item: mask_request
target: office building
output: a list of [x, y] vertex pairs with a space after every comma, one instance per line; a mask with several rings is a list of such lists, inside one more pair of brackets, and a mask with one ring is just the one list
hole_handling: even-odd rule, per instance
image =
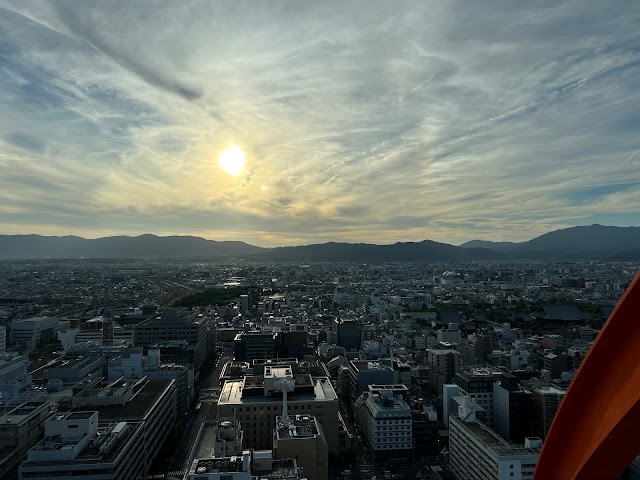
[[344, 398], [353, 402], [362, 394], [368, 391], [370, 385], [388, 385], [395, 384], [396, 376], [394, 370], [388, 365], [381, 361], [359, 360], [353, 360], [349, 362], [348, 367], [343, 369], [341, 374], [343, 378], [341, 394]]
[[334, 323], [337, 335], [337, 344], [343, 347], [347, 350], [359, 350], [361, 342], [361, 333], [362, 327], [359, 321], [355, 319], [343, 319], [339, 318], [334, 320]]
[[330, 452], [338, 454], [339, 446], [339, 433], [338, 399], [330, 380], [326, 377], [312, 375], [308, 373], [293, 374], [291, 366], [265, 366], [263, 375], [245, 375], [242, 379], [225, 381], [218, 402], [218, 414], [223, 417], [234, 417], [240, 419], [244, 433], [244, 447], [264, 450], [273, 448], [273, 431], [276, 426], [276, 416], [282, 415], [283, 388], [287, 389], [289, 411], [291, 415], [305, 414], [315, 416], [323, 430]]
[[249, 311], [250, 307], [250, 296], [248, 295], [240, 295], [240, 313], [245, 314]]
[[442, 388], [444, 384], [451, 383], [456, 374], [461, 371], [463, 366], [462, 361], [462, 357], [458, 351], [451, 349], [427, 349], [427, 365], [429, 369], [429, 381], [435, 392], [442, 392]]
[[151, 380], [144, 377], [138, 380], [122, 379], [111, 382], [102, 382], [83, 389], [72, 398], [72, 405], [74, 410], [91, 411], [98, 411], [102, 422], [141, 422], [144, 450], [149, 453], [148, 460], [149, 465], [158, 453], [168, 436], [176, 418], [176, 385], [175, 380]]
[[196, 374], [200, 369], [209, 352], [208, 326], [209, 318], [201, 314], [178, 308], [173, 308], [164, 312], [158, 317], [150, 318], [136, 325], [134, 332], [134, 345], [143, 347], [145, 352], [150, 348], [159, 348], [164, 356], [171, 356], [169, 352], [164, 351], [163, 345], [168, 346], [168, 341], [187, 342], [187, 349]]
[[145, 478], [149, 468], [149, 457], [153, 452], [146, 452], [144, 447], [142, 422], [99, 422], [98, 412], [79, 411], [54, 414], [45, 424], [45, 438], [28, 451], [27, 461], [20, 466], [19, 473], [20, 480], [27, 479], [72, 478], [82, 480], [111, 480]]
[[277, 335], [271, 332], [251, 331], [237, 334], [234, 340], [234, 356], [236, 361], [251, 361], [255, 359], [267, 359], [276, 357], [276, 345]]
[[75, 358], [66, 358], [61, 361], [50, 368], [43, 373], [43, 378], [47, 380], [56, 379], [60, 380], [64, 383], [69, 384], [76, 384], [91, 374], [102, 375], [103, 357], [77, 357]]
[[274, 432], [274, 456], [279, 459], [296, 458], [298, 466], [302, 468], [305, 476], [308, 480], [328, 480], [328, 446], [321, 426], [313, 416], [307, 415], [289, 415], [285, 417], [279, 415], [276, 420], [276, 428]]
[[40, 345], [44, 343], [49, 343], [56, 340], [55, 331], [58, 322], [57, 318], [49, 317], [34, 317], [25, 319], [15, 319], [11, 321], [10, 339], [20, 351], [30, 352], [36, 349]]
[[534, 419], [534, 435], [544, 439], [548, 433], [556, 413], [566, 392], [565, 389], [553, 384], [532, 384], [525, 387], [532, 392], [533, 398], [535, 416]]
[[525, 438], [533, 435], [537, 435], [536, 428], [536, 413], [533, 393], [517, 383], [503, 382], [495, 382], [493, 386], [493, 396], [494, 404], [493, 415], [494, 419], [493, 424], [493, 430], [504, 439], [511, 442], [519, 444], [524, 443]]
[[26, 402], [12, 409], [0, 417], [0, 479], [17, 479], [18, 467], [22, 461], [26, 459], [28, 450], [35, 445], [43, 438], [45, 422], [54, 411], [51, 402]]
[[376, 460], [412, 458], [413, 437], [412, 430], [412, 411], [401, 395], [395, 394], [390, 390], [382, 389], [376, 390], [372, 389], [360, 397], [356, 402], [357, 421], [363, 440]]
[[475, 399], [475, 404], [483, 408], [486, 413], [486, 419], [488, 427], [493, 429], [493, 412], [494, 408], [493, 401], [493, 385], [502, 379], [502, 373], [489, 367], [466, 367], [454, 376], [454, 381], [460, 388], [461, 395]]
[[427, 405], [421, 410], [416, 410], [412, 411], [412, 428], [414, 456], [415, 459], [424, 459], [437, 457], [439, 450], [439, 443], [438, 420], [437, 413], [433, 407]]
[[473, 399], [466, 397], [464, 404], [460, 406], [458, 414], [450, 416], [449, 457], [449, 463], [451, 472], [457, 480], [531, 480], [540, 453], [542, 441], [538, 438], [527, 438], [524, 445], [516, 445], [506, 441], [490, 429], [486, 425], [475, 418], [476, 405], [473, 404]]
[[194, 396], [194, 389], [193, 372], [184, 364], [161, 362], [160, 350], [150, 349], [145, 357], [142, 352], [142, 347], [131, 347], [123, 350], [121, 355], [109, 358], [107, 366], [107, 379], [113, 381], [122, 377], [134, 379], [145, 377], [150, 380], [174, 379], [176, 383], [176, 405], [178, 416], [187, 413], [191, 402]]

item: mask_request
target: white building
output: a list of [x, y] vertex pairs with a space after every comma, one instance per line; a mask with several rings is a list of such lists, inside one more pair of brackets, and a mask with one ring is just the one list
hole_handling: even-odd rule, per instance
[[146, 453], [144, 447], [143, 422], [116, 422], [98, 424], [98, 412], [69, 412], [55, 415], [45, 423], [45, 438], [28, 451], [27, 460], [19, 467], [19, 479], [48, 479], [52, 477], [86, 480], [98, 479], [102, 480], [138, 478], [144, 478], [148, 468]]
[[412, 416], [410, 407], [404, 400], [401, 395], [394, 394], [392, 390], [381, 388], [377, 390], [372, 388], [369, 392], [364, 393], [356, 402], [357, 418], [360, 431], [369, 449], [377, 459], [385, 458], [410, 457], [413, 448], [412, 439]]
[[11, 330], [10, 337], [13, 342], [17, 345], [19, 349], [27, 351], [33, 351], [42, 343], [50, 342], [55, 338], [55, 330], [58, 322], [57, 318], [49, 317], [34, 317], [25, 319], [14, 319], [11, 324]]
[[467, 401], [460, 405], [458, 415], [451, 415], [449, 419], [449, 427], [450, 469], [457, 480], [532, 480], [535, 468], [540, 452], [542, 443], [539, 438], [525, 438], [525, 445], [515, 445], [506, 441], [475, 418], [477, 408], [472, 399], [467, 397]]

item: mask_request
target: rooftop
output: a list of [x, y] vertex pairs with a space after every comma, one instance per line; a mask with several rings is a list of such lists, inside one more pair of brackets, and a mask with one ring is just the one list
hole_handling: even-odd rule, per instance
[[491, 449], [497, 454], [502, 456], [517, 455], [538, 455], [542, 449], [538, 448], [528, 448], [523, 445], [517, 445], [507, 442], [479, 421], [469, 422], [463, 422], [458, 416], [451, 416], [449, 421], [452, 421], [460, 428], [466, 429], [482, 443]]
[[[97, 410], [100, 414], [100, 419], [107, 421], [110, 420], [119, 420], [124, 418], [131, 419], [144, 419], [149, 413], [165, 391], [170, 387], [170, 384], [176, 381], [165, 378], [160, 380], [145, 380], [129, 401], [121, 405], [83, 405], [79, 407], [84, 410], [91, 408]], [[80, 393], [78, 396], [90, 397], [95, 395], [94, 388]], [[121, 384], [115, 384], [112, 388], [119, 388]], [[122, 384], [123, 388], [129, 387], [126, 382]]]
[[288, 422], [286, 425], [282, 424], [282, 417], [278, 416], [276, 419], [276, 425], [279, 425], [277, 432], [278, 438], [303, 438], [312, 437], [318, 434], [318, 428], [315, 417], [308, 415], [296, 415], [292, 416], [288, 416]]
[[195, 467], [195, 474], [221, 473], [226, 473], [243, 472], [243, 458], [240, 456], [233, 456], [228, 458], [221, 458], [199, 459]]
[[392, 368], [388, 365], [382, 363], [378, 361], [364, 360], [352, 360], [351, 362], [354, 367], [357, 371], [392, 371]]
[[[64, 460], [82, 463], [99, 463], [112, 461], [122, 453], [130, 440], [142, 427], [143, 422], [99, 422], [98, 427], [98, 434], [80, 452], [73, 460]], [[54, 452], [73, 448], [81, 440], [60, 442], [53, 438], [45, 438], [33, 447], [32, 451], [36, 453], [51, 451], [51, 457], [28, 459], [23, 465], [28, 466], [33, 464], [37, 465], [58, 464], [60, 460]]]
[[[251, 376], [247, 375], [242, 379], [225, 381], [221, 391], [218, 404], [233, 404], [275, 402], [282, 402], [278, 395], [266, 397], [263, 392], [264, 378], [260, 376]], [[331, 401], [337, 399], [337, 395], [331, 383], [327, 377], [314, 377], [308, 375], [294, 375], [295, 387], [293, 392], [289, 394], [289, 401], [294, 402], [299, 400]]]
[[0, 418], [0, 425], [18, 425], [32, 417], [35, 413], [43, 409], [49, 410], [50, 402], [26, 402], [11, 410]]

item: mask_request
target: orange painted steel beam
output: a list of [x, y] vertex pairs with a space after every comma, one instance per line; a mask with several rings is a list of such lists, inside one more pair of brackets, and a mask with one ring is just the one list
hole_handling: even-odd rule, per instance
[[615, 480], [640, 452], [640, 436], [637, 431], [640, 424], [640, 274], [638, 274], [616, 307], [585, 358], [562, 401], [543, 446], [533, 480]]

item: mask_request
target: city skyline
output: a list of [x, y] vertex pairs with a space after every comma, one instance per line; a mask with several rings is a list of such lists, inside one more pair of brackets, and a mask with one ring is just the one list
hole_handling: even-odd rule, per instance
[[640, 225], [640, 152], [638, 123], [640, 36], [636, 28], [640, 7], [636, 2], [589, 3], [582, 1], [549, 2], [543, 7], [517, 7], [508, 2], [438, 4], [434, 2], [299, 3], [203, 2], [158, 5], [103, 2], [93, 5], [68, 2], [0, 1], [0, 93], [5, 111], [0, 121], [0, 234], [78, 235], [91, 238], [117, 234], [193, 235], [218, 240], [241, 240], [264, 247], [341, 241], [387, 243], [428, 239], [455, 244], [478, 238], [497, 241], [523, 241], [562, 227], [595, 224], [629, 226]]

